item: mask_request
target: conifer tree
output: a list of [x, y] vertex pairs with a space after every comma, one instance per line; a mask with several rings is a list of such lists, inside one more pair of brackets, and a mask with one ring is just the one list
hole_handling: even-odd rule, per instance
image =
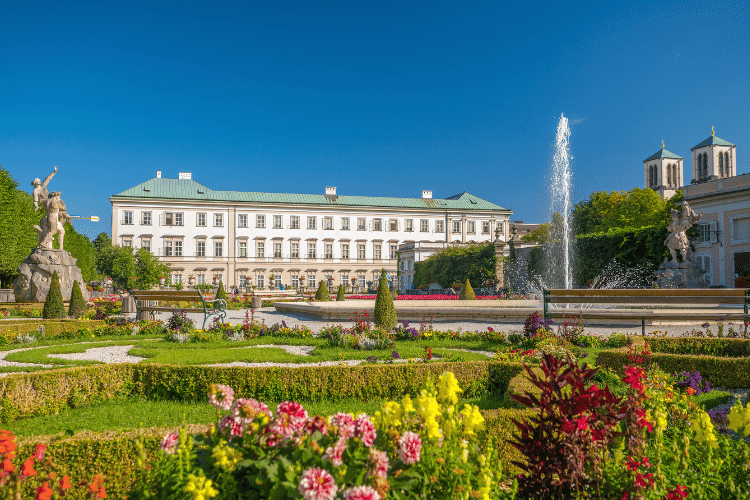
[[328, 289], [323, 280], [321, 280], [315, 295], [315, 301], [330, 301], [330, 294]]
[[397, 318], [391, 293], [389, 289], [385, 271], [382, 269], [377, 294], [374, 313], [374, 322], [377, 327], [390, 330], [397, 324]]
[[52, 277], [48, 294], [46, 298], [43, 310], [43, 319], [59, 319], [65, 317], [65, 311], [58, 273], [55, 271]]
[[344, 301], [345, 299], [344, 290], [344, 286], [342, 283], [338, 288], [336, 301]]
[[227, 296], [225, 290], [224, 291], [223, 281], [220, 281], [216, 295], [215, 299], [222, 299], [226, 301], [227, 300]]
[[460, 300], [476, 300], [475, 294], [468, 278], [467, 278], [464, 286], [461, 290], [459, 297]]
[[77, 318], [81, 317], [86, 309], [86, 303], [83, 298], [82, 292], [79, 284], [76, 279], [73, 283], [70, 301], [69, 303], [68, 316], [73, 318]]

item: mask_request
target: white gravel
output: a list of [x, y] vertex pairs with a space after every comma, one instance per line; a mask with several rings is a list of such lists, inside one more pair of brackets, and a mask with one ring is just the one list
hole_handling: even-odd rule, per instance
[[288, 353], [294, 355], [305, 356], [309, 356], [315, 348], [315, 346], [303, 346], [281, 345], [253, 345], [241, 347], [244, 348], [280, 348], [284, 350]]
[[61, 359], [81, 361], [83, 360], [96, 361], [108, 364], [123, 363], [138, 363], [146, 358], [135, 356], [128, 354], [133, 345], [126, 345], [122, 346], [108, 346], [88, 349], [84, 352], [64, 354], [49, 354], [48, 357]]

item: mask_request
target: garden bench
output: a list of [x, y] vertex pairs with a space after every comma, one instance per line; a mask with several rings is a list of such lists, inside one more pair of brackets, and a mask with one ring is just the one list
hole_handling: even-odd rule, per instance
[[[204, 316], [203, 329], [205, 329], [208, 318], [212, 316], [216, 316], [223, 322], [226, 315], [227, 302], [223, 299], [219, 299], [209, 300], [203, 297], [199, 290], [133, 290], [131, 292], [136, 302], [136, 318], [140, 317], [140, 312], [150, 312], [153, 316], [158, 312], [176, 312], [180, 311], [193, 312], [203, 312]], [[202, 308], [187, 308], [160, 306], [157, 304], [162, 301], [175, 302], [185, 302], [198, 303], [202, 304]]]
[[[655, 321], [666, 320], [685, 320], [714, 321], [718, 319], [749, 321], [748, 308], [750, 304], [750, 289], [710, 289], [543, 289], [543, 318], [577, 316], [587, 319], [617, 319], [640, 320], [643, 334], [645, 334], [645, 320]], [[609, 307], [595, 309], [575, 308], [576, 304], [605, 305]], [[565, 304], [563, 308], [549, 308], [550, 304]], [[730, 309], [720, 306], [736, 306]], [[740, 307], [744, 307], [744, 312], [740, 312]]]

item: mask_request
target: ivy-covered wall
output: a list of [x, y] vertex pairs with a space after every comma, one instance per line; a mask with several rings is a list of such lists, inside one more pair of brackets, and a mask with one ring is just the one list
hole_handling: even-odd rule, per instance
[[442, 251], [434, 254], [424, 261], [415, 263], [415, 269], [414, 286], [427, 285], [432, 282], [439, 283], [442, 287], [447, 288], [456, 283], [463, 284], [468, 277], [472, 287], [484, 287], [488, 279], [496, 279], [496, 265], [497, 261], [494, 244], [490, 243], [461, 247], [449, 247]]

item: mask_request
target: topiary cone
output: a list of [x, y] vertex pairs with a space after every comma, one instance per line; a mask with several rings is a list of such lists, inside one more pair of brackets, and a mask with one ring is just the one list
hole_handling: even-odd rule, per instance
[[86, 303], [83, 297], [81, 289], [79, 284], [76, 279], [73, 283], [70, 301], [69, 303], [68, 316], [73, 318], [77, 318], [81, 317], [86, 309]]
[[58, 274], [56, 270], [52, 276], [49, 290], [45, 302], [43, 310], [43, 319], [59, 319], [65, 317], [65, 312], [63, 299]]
[[459, 296], [459, 300], [476, 300], [475, 294], [468, 278], [467, 278], [465, 283], [461, 291]]
[[226, 301], [227, 300], [227, 296], [223, 286], [223, 282], [221, 281], [220, 280], [215, 299], [222, 299]]
[[345, 300], [344, 291], [344, 286], [342, 283], [338, 288], [336, 301], [343, 301]]
[[315, 294], [315, 301], [330, 301], [330, 294], [328, 289], [323, 280], [320, 280], [318, 288]]
[[397, 317], [392, 297], [388, 285], [384, 268], [381, 272], [374, 312], [374, 322], [376, 326], [390, 331], [397, 323]]

